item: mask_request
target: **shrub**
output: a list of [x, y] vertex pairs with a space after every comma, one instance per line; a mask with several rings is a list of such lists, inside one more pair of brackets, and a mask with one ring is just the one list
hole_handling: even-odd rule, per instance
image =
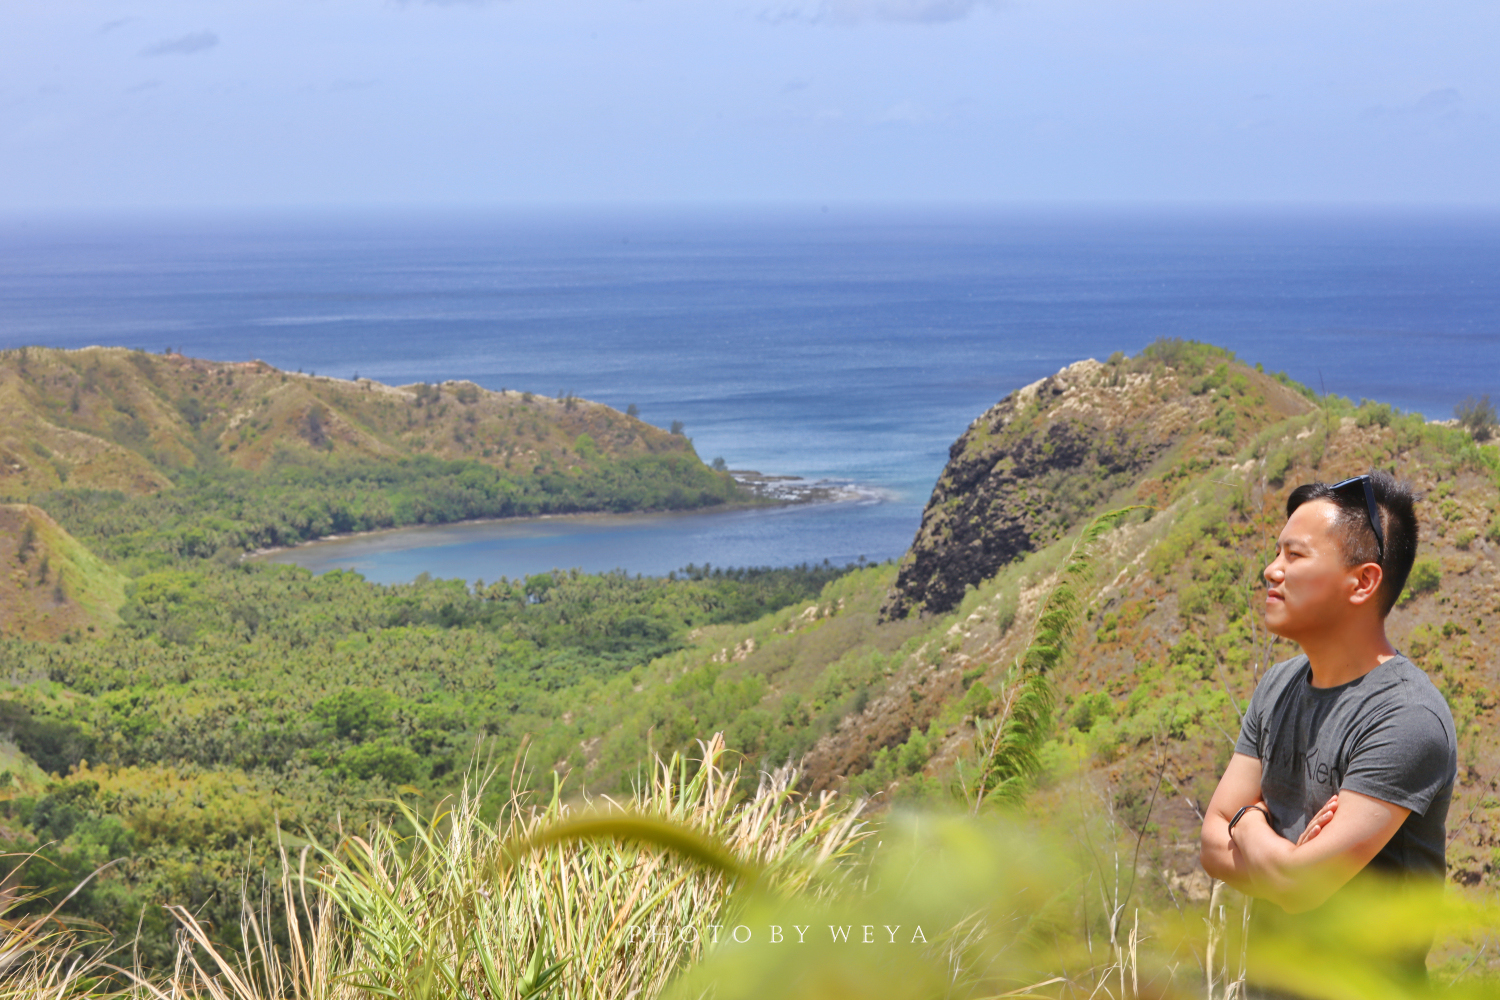
[[902, 774], [911, 775], [921, 771], [931, 756], [932, 749], [929, 739], [920, 729], [913, 727], [910, 731], [909, 738], [902, 746], [898, 755], [898, 765]]
[[1396, 413], [1389, 403], [1375, 403], [1362, 399], [1359, 408], [1356, 413], [1356, 425], [1362, 428], [1377, 424], [1382, 427], [1389, 427]]
[[1191, 585], [1180, 591], [1179, 608], [1182, 615], [1206, 615], [1212, 606], [1211, 597], [1207, 587], [1199, 585]]
[[1014, 591], [1007, 591], [1000, 597], [995, 606], [994, 619], [1001, 635], [1006, 634], [1014, 623], [1018, 612], [1019, 602], [1019, 594]]
[[1461, 426], [1468, 430], [1476, 441], [1486, 441], [1493, 435], [1499, 422], [1496, 409], [1486, 393], [1479, 398], [1467, 397], [1455, 408], [1455, 415]]
[[960, 712], [964, 715], [976, 715], [984, 712], [994, 699], [993, 691], [982, 681], [978, 681], [971, 685], [960, 703]]
[[1266, 460], [1265, 473], [1267, 482], [1276, 487], [1282, 486], [1292, 465], [1292, 453], [1289, 447], [1277, 451]]
[[28, 518], [21, 531], [17, 548], [18, 560], [24, 564], [35, 547], [36, 539], [36, 531], [33, 522]]
[[1160, 338], [1145, 347], [1133, 360], [1133, 368], [1138, 371], [1146, 371], [1160, 367], [1170, 368], [1182, 376], [1199, 376], [1213, 364], [1236, 360], [1233, 352], [1201, 342], [1174, 338]]
[[1403, 604], [1421, 594], [1439, 590], [1441, 583], [1441, 568], [1437, 558], [1430, 556], [1418, 558], [1414, 563], [1401, 601]]
[[1111, 718], [1114, 713], [1114, 702], [1106, 692], [1098, 691], [1080, 696], [1068, 715], [1069, 724], [1081, 732], [1089, 732], [1098, 720]]
[[340, 760], [342, 768], [355, 777], [362, 779], [379, 777], [392, 784], [409, 784], [421, 778], [425, 770], [422, 759], [412, 750], [405, 746], [381, 741], [355, 746], [344, 753]]

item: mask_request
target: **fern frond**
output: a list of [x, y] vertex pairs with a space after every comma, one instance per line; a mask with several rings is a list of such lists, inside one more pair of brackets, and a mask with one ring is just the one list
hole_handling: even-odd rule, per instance
[[1056, 693], [1046, 674], [1031, 672], [1021, 680], [1009, 709], [999, 721], [990, 727], [988, 766], [980, 771], [973, 807], [976, 812], [986, 802], [1017, 804], [1024, 800], [1032, 779], [1041, 769], [1041, 751], [1050, 732]]
[[1099, 539], [1129, 514], [1142, 508], [1138, 505], [1105, 512], [1084, 526], [1069, 553], [1058, 579], [1043, 601], [1028, 646], [1017, 658], [1007, 683], [1012, 693], [993, 726], [979, 725], [977, 769], [971, 782], [960, 778], [964, 796], [975, 814], [988, 802], [1020, 804], [1041, 768], [1041, 751], [1054, 729], [1055, 691], [1047, 675], [1064, 659], [1079, 627], [1096, 567], [1095, 555]]

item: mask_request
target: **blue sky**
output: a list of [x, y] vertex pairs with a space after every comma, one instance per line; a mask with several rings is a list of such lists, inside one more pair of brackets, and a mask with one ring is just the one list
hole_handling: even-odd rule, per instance
[[1500, 5], [1490, 0], [1255, 0], [1003, 0], [513, 0], [428, 2], [385, 0], [13, 0], [0, 8], [0, 210], [184, 207], [451, 206], [622, 203], [891, 202], [899, 203], [1206, 202], [1500, 203]]

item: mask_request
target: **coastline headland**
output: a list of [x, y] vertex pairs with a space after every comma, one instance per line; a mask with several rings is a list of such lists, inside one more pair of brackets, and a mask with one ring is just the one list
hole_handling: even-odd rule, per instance
[[798, 476], [765, 474], [749, 470], [730, 470], [730, 474], [740, 485], [760, 499], [784, 505], [812, 503], [851, 502], [879, 502], [887, 496], [886, 492], [876, 487], [845, 480], [822, 479], [810, 480]]
[[228, 363], [117, 348], [56, 349], [24, 347], [0, 353], [0, 500], [36, 501], [80, 531], [108, 539], [105, 556], [127, 557], [153, 551], [198, 555], [280, 548], [312, 539], [406, 526], [552, 514], [699, 509], [770, 502], [699, 458], [689, 438], [586, 399], [511, 390], [490, 391], [466, 380], [392, 387], [366, 379], [340, 379], [282, 371], [262, 362]]

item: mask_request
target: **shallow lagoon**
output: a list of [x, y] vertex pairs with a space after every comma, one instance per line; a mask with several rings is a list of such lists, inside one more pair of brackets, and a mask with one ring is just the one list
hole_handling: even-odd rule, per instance
[[378, 583], [408, 582], [424, 572], [438, 578], [493, 581], [503, 576], [514, 578], [558, 568], [602, 572], [623, 568], [634, 574], [663, 575], [688, 565], [751, 566], [830, 562], [838, 566], [864, 559], [877, 562], [900, 557], [918, 527], [908, 505], [863, 500], [711, 512], [542, 517], [407, 528], [318, 542], [257, 557], [268, 562], [299, 565], [316, 572], [349, 568]]

